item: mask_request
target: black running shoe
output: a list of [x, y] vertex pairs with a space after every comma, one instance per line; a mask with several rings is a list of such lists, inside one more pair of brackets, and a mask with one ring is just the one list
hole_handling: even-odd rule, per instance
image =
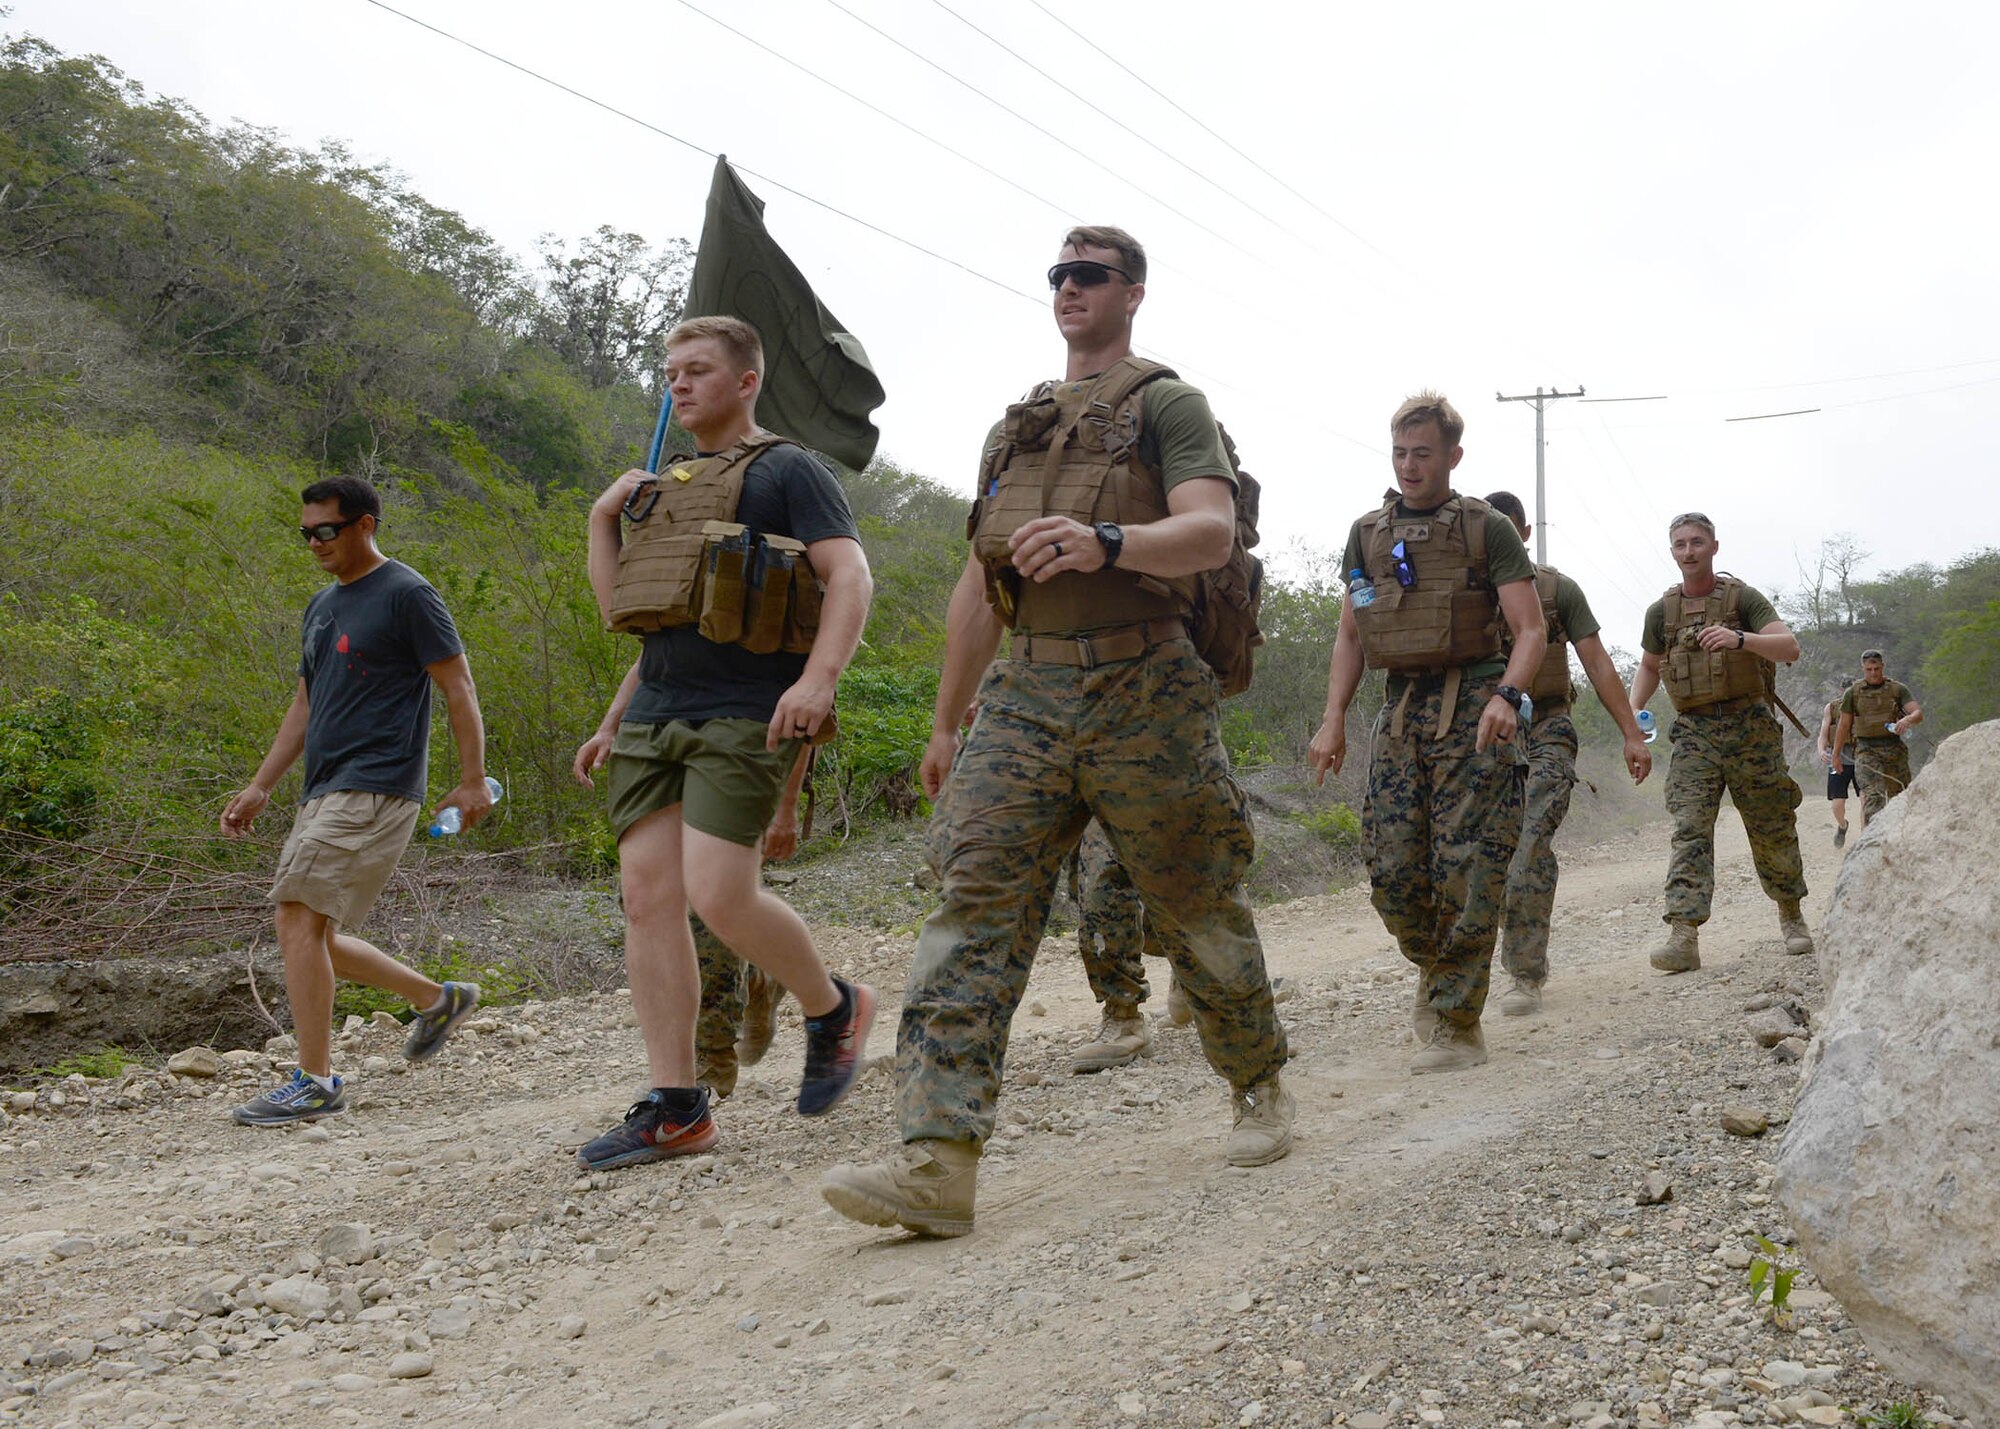
[[700, 1087], [696, 1108], [689, 1114], [670, 1112], [660, 1089], [655, 1089], [629, 1109], [622, 1124], [579, 1149], [576, 1159], [585, 1170], [605, 1170], [705, 1151], [714, 1145], [719, 1135], [712, 1118], [708, 1090]]
[[845, 1097], [859, 1070], [876, 1008], [875, 994], [869, 986], [836, 977], [832, 979], [842, 994], [842, 1005], [824, 1017], [806, 1019], [806, 1053], [804, 1073], [797, 1104], [800, 1115], [817, 1116], [831, 1110]]
[[1848, 828], [1845, 824], [1837, 827], [1833, 842], [1836, 848], [1843, 847], [1847, 837]]
[[405, 1059], [414, 1062], [427, 1061], [440, 1050], [455, 1027], [479, 1006], [480, 988], [476, 984], [464, 982], [445, 982], [440, 1000], [432, 1007], [421, 1011], [411, 1023], [404, 1050]]
[[277, 1087], [234, 1109], [231, 1114], [236, 1123], [252, 1126], [278, 1126], [312, 1122], [323, 1118], [345, 1114], [348, 1109], [343, 1082], [336, 1077], [330, 1091], [299, 1070], [295, 1070], [291, 1078]]

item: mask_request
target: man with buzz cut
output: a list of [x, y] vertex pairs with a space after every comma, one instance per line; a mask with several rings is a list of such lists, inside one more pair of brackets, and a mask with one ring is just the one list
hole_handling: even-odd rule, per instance
[[1767, 598], [1738, 578], [1713, 569], [1719, 546], [1713, 522], [1700, 512], [1687, 512], [1669, 523], [1670, 549], [1683, 577], [1644, 613], [1641, 660], [1632, 680], [1630, 709], [1642, 710], [1663, 681], [1677, 713], [1669, 736], [1673, 749], [1666, 781], [1666, 804], [1675, 824], [1665, 896], [1668, 938], [1649, 955], [1652, 967], [1673, 974], [1699, 968], [1698, 929], [1710, 916], [1714, 882], [1714, 828], [1725, 789], [1739, 811], [1762, 888], [1778, 904], [1780, 933], [1787, 953], [1811, 954], [1813, 942], [1801, 909], [1806, 887], [1795, 817], [1804, 794], [1789, 773], [1775, 712], [1775, 662], [1790, 663], [1800, 658], [1800, 644]]
[[649, 1064], [651, 1088], [620, 1123], [577, 1152], [585, 1169], [613, 1168], [705, 1150], [717, 1139], [708, 1090], [697, 1080], [695, 1031], [701, 986], [688, 916], [690, 907], [725, 944], [769, 973], [798, 999], [806, 1015], [806, 1057], [796, 1109], [804, 1116], [824, 1115], [844, 1097], [857, 1073], [876, 1002], [871, 988], [828, 974], [799, 915], [761, 886], [762, 841], [801, 752], [830, 722], [837, 682], [857, 648], [873, 589], [847, 499], [831, 471], [801, 447], [756, 426], [755, 409], [765, 370], [762, 343], [754, 327], [734, 317], [706, 316], [682, 322], [666, 338], [666, 377], [676, 418], [699, 448], [658, 475], [632, 470], [612, 481], [590, 512], [590, 577], [607, 624], [644, 640], [596, 734], [575, 755], [577, 777], [602, 766], [619, 854], [630, 986]]
[[484, 730], [471, 671], [454, 623], [437, 592], [418, 572], [382, 553], [375, 542], [383, 510], [377, 489], [360, 476], [334, 476], [304, 488], [299, 531], [319, 567], [334, 579], [306, 605], [295, 693], [274, 741], [251, 784], [232, 797], [219, 818], [223, 835], [244, 838], [288, 768], [303, 755], [305, 781], [300, 809], [281, 852], [271, 893], [299, 1061], [293, 1077], [232, 1111], [233, 1120], [251, 1126], [284, 1126], [346, 1113], [346, 1083], [332, 1072], [330, 1023], [336, 977], [397, 993], [418, 1009], [404, 1049], [409, 1061], [427, 1061], [478, 1003], [479, 987], [467, 982], [438, 983], [356, 935], [409, 843], [425, 798], [433, 684], [445, 695], [460, 767], [459, 782], [436, 807], [457, 810], [468, 829], [493, 807], [484, 766]]
[[1365, 668], [1386, 671], [1385, 701], [1374, 735], [1363, 818], [1372, 900], [1403, 954], [1420, 972], [1411, 1024], [1420, 1047], [1409, 1067], [1413, 1075], [1461, 1071], [1488, 1061], [1481, 1023], [1505, 897], [1507, 867], [1520, 837], [1526, 765], [1517, 732], [1525, 691], [1542, 661], [1547, 640], [1532, 565], [1513, 522], [1482, 500], [1457, 494], [1449, 482], [1463, 455], [1463, 418], [1444, 396], [1429, 390], [1405, 399], [1390, 419], [1395, 487], [1350, 527], [1342, 565], [1349, 579], [1331, 662], [1325, 718], [1308, 751], [1317, 782], [1341, 770], [1346, 754], [1345, 717]]
[[1853, 744], [1858, 746], [1852, 757], [1855, 774], [1863, 796], [1863, 826], [1882, 812], [1888, 802], [1908, 787], [1912, 774], [1904, 736], [1924, 719], [1922, 710], [1908, 686], [1887, 677], [1883, 651], [1873, 648], [1862, 654], [1863, 677], [1848, 688], [1839, 702], [1839, 721], [1833, 743], [1833, 759], [1837, 768], [1843, 750]]
[[[1511, 983], [1499, 1002], [1503, 1016], [1524, 1016], [1540, 1012], [1547, 973], [1550, 925], [1559, 871], [1553, 840], [1568, 811], [1576, 773], [1578, 735], [1569, 715], [1574, 696], [1568, 656], [1572, 644], [1595, 693], [1620, 729], [1624, 762], [1636, 785], [1651, 773], [1652, 756], [1625, 696], [1625, 688], [1599, 634], [1601, 628], [1576, 580], [1548, 565], [1535, 566], [1535, 587], [1544, 619], [1548, 648], [1527, 689], [1533, 712], [1526, 722], [1525, 739], [1529, 767], [1523, 830], [1507, 875], [1502, 961]], [[1509, 518], [1525, 546], [1533, 531], [1521, 500], [1511, 492], [1495, 491], [1486, 498], [1489, 505]]]
[[[1209, 1062], [1232, 1088], [1226, 1159], [1239, 1167], [1272, 1163], [1291, 1149], [1293, 1105], [1278, 1076], [1287, 1054], [1242, 878], [1254, 852], [1247, 802], [1232, 777], [1219, 729], [1219, 681], [1189, 636], [1202, 575], [1230, 565], [1236, 544], [1236, 471], [1205, 397], [1166, 368], [1132, 355], [1132, 323], [1145, 295], [1146, 253], [1117, 227], [1077, 227], [1066, 234], [1048, 278], [1067, 357], [1064, 379], [1037, 385], [987, 436], [969, 528], [973, 549], [948, 606], [945, 658], [921, 777], [931, 798], [951, 779], [937, 834], [943, 902], [923, 926], [910, 971], [898, 1044], [901, 1151], [877, 1164], [835, 1166], [821, 1183], [827, 1202], [851, 1219], [948, 1237], [972, 1230], [977, 1162], [994, 1126], [1009, 1025], [1024, 992], [1058, 877], [1090, 818], [1095, 816], [1146, 903], [1180, 935], [1169, 946]], [[979, 711], [961, 750], [958, 727], [976, 692]], [[1002, 634], [1012, 631], [1009, 659], [994, 660]]]

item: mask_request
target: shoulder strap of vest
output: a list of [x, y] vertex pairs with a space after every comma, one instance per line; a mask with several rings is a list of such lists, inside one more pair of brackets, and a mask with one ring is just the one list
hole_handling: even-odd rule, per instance
[[1164, 364], [1129, 354], [1098, 377], [1091, 390], [1090, 397], [1093, 403], [1100, 402], [1115, 410], [1143, 386], [1162, 377], [1173, 378], [1179, 374]]
[[798, 446], [795, 442], [764, 429], [753, 429], [750, 433], [712, 458], [722, 466], [721, 478], [727, 495], [727, 508], [734, 511], [740, 502], [742, 488], [748, 467], [765, 451], [781, 445]]
[[1716, 619], [1723, 619], [1740, 613], [1741, 601], [1745, 583], [1726, 571], [1717, 574], [1717, 582], [1714, 594], [1722, 598], [1716, 612]]
[[1559, 574], [1553, 566], [1537, 565], [1535, 581], [1538, 596], [1544, 609], [1545, 617], [1556, 614], [1559, 589]]
[[1492, 585], [1487, 564], [1487, 516], [1492, 509], [1480, 498], [1454, 495], [1441, 510], [1451, 510], [1455, 505], [1457, 518], [1464, 523], [1464, 532], [1470, 563], [1485, 577], [1488, 587]]

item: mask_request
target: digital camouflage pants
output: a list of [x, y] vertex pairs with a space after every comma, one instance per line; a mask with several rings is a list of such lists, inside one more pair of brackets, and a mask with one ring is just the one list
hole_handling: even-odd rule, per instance
[[1247, 1088], [1275, 1074], [1288, 1056], [1242, 880], [1255, 848], [1247, 801], [1231, 776], [1220, 734], [1216, 680], [1187, 640], [1157, 645], [1138, 658], [1090, 668], [998, 660], [982, 683], [977, 720], [954, 768], [939, 832], [942, 904], [924, 924], [913, 959], [898, 1038], [899, 1116], [902, 1137], [984, 1143], [993, 1128], [1010, 1025], [1027, 981], [1058, 877], [1090, 818], [1096, 817], [1150, 910], [1158, 912], [1209, 1063], [1235, 1088]]
[[1540, 714], [1525, 735], [1528, 764], [1524, 815], [1518, 844], [1507, 871], [1504, 927], [1501, 942], [1503, 966], [1512, 976], [1538, 982], [1548, 977], [1548, 942], [1560, 866], [1552, 843], [1569, 809], [1574, 784], [1578, 737], [1567, 711]]
[[1907, 789], [1912, 777], [1908, 748], [1900, 738], [1876, 743], [1860, 743], [1855, 760], [1856, 779], [1862, 795], [1865, 820], [1873, 820], [1883, 809], [1888, 801]]
[[1439, 1018], [1465, 1027], [1478, 1023], [1487, 997], [1492, 956], [1504, 908], [1507, 868], [1520, 836], [1526, 767], [1518, 740], [1476, 751], [1478, 720], [1498, 685], [1497, 676], [1463, 682], [1445, 738], [1437, 738], [1442, 710], [1442, 687], [1435, 681], [1410, 693], [1398, 735], [1393, 715], [1402, 696], [1401, 681], [1393, 681], [1375, 730], [1363, 819], [1372, 901], [1405, 957], [1419, 969], [1424, 999]]
[[1130, 1009], [1147, 1000], [1150, 992], [1141, 955], [1167, 957], [1156, 920], [1146, 918], [1142, 898], [1101, 827], [1093, 821], [1086, 829], [1072, 864], [1072, 894], [1079, 908], [1078, 942], [1086, 977], [1094, 997], [1101, 1004]]
[[1781, 902], [1803, 899], [1807, 892], [1796, 828], [1796, 811], [1804, 795], [1787, 770], [1781, 729], [1768, 707], [1759, 705], [1747, 710], [1708, 715], [1698, 711], [1677, 715], [1670, 734], [1672, 753], [1664, 795], [1674, 826], [1665, 895], [1665, 921], [1698, 925], [1709, 919], [1714, 885], [1714, 829], [1723, 793], [1727, 790], [1743, 822], [1756, 871], [1766, 895]]

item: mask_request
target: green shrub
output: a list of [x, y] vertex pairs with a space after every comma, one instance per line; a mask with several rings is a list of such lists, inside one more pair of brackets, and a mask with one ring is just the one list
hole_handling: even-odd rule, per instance
[[1358, 847], [1361, 843], [1362, 829], [1359, 813], [1344, 803], [1338, 803], [1294, 816], [1297, 822], [1319, 838], [1336, 848], [1349, 849]]

